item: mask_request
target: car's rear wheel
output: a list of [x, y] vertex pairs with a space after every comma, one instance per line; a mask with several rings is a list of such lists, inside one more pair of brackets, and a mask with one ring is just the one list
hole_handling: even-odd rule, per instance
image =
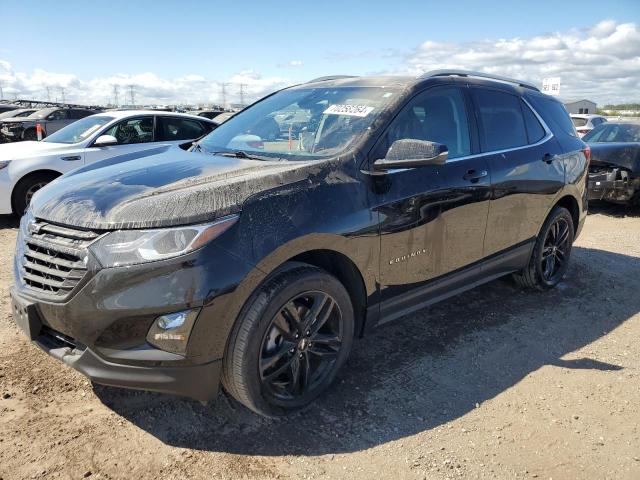
[[14, 211], [18, 216], [22, 216], [29, 205], [34, 194], [57, 177], [57, 175], [50, 173], [35, 173], [23, 178], [15, 187], [13, 195], [13, 201]]
[[568, 268], [569, 260], [575, 234], [572, 216], [568, 210], [559, 206], [554, 208], [544, 223], [533, 249], [529, 263], [526, 268], [514, 275], [515, 282], [524, 287], [542, 289], [549, 289], [555, 287], [563, 278]]
[[223, 383], [228, 393], [255, 412], [268, 417], [280, 416], [307, 405], [327, 389], [348, 357], [353, 340], [354, 324], [353, 310], [349, 295], [341, 283], [334, 277], [319, 268], [295, 263], [290, 269], [285, 270], [259, 289], [252, 297], [241, 313], [230, 339], [224, 361]]

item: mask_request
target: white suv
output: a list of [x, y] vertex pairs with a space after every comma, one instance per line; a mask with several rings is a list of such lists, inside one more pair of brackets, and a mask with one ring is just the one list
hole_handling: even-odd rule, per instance
[[606, 118], [600, 115], [590, 114], [571, 114], [570, 116], [573, 123], [579, 136], [582, 137], [588, 133], [594, 128], [602, 123], [607, 122]]
[[140, 111], [111, 111], [90, 116], [70, 124], [41, 141], [28, 141], [0, 145], [0, 214], [22, 214], [36, 191], [57, 177], [80, 166], [108, 158], [180, 144], [196, 139], [210, 132], [217, 124], [209, 119], [181, 113]]

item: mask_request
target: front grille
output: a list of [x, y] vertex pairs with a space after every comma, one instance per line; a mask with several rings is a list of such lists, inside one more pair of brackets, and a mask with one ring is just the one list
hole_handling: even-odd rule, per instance
[[87, 246], [100, 235], [91, 231], [77, 230], [66, 227], [62, 227], [39, 221], [32, 222], [27, 227], [28, 231], [24, 239], [24, 246], [20, 272], [23, 283], [32, 290], [54, 296], [63, 297], [70, 293], [80, 282], [87, 273]]

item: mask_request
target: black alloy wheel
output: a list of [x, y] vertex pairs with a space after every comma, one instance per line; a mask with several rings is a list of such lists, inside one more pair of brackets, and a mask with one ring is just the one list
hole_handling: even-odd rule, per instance
[[275, 403], [286, 402], [296, 402], [322, 383], [325, 378], [331, 371], [341, 350], [343, 333], [342, 316], [338, 304], [328, 293], [317, 291], [311, 291], [297, 295], [285, 304], [272, 319], [262, 342], [259, 367], [261, 380], [264, 391]]
[[351, 299], [344, 285], [330, 273], [318, 267], [298, 262], [287, 262], [276, 271], [268, 281], [256, 289], [241, 311], [229, 337], [223, 361], [222, 383], [227, 392], [246, 407], [263, 416], [275, 418], [303, 408], [327, 390], [348, 358], [353, 342], [355, 326], [354, 310]]
[[569, 266], [569, 260], [575, 234], [573, 217], [565, 207], [556, 206], [551, 212], [542, 226], [535, 243], [527, 266], [513, 275], [514, 280], [522, 287], [544, 290], [555, 287], [563, 278]]
[[562, 276], [565, 272], [568, 259], [570, 247], [569, 243], [571, 227], [565, 217], [558, 217], [551, 225], [544, 241], [544, 245], [541, 257], [541, 270], [544, 280], [551, 283], [555, 282], [558, 275]]

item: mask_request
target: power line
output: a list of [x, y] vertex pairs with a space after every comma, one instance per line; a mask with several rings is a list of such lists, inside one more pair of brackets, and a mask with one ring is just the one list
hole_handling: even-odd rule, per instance
[[246, 84], [241, 83], [239, 86], [240, 104], [240, 105], [244, 107], [244, 97]]
[[135, 94], [134, 90], [135, 86], [133, 85], [129, 85], [130, 94], [131, 104], [133, 106], [135, 106]]
[[226, 87], [230, 84], [226, 83], [222, 83], [220, 84], [221, 90], [221, 96], [222, 104], [223, 108], [226, 108]]
[[117, 107], [118, 107], [119, 101], [119, 86], [115, 84], [113, 86], [114, 101], [114, 105]]

